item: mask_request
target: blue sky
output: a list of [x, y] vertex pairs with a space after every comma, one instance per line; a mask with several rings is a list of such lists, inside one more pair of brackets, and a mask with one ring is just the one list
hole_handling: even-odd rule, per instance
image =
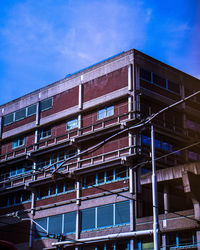
[[7, 102], [63, 78], [67, 75], [120, 52], [135, 48], [200, 79], [200, 0], [169, 0], [165, 1], [159, 0], [39, 0], [0, 0], [0, 7], [0, 104]]

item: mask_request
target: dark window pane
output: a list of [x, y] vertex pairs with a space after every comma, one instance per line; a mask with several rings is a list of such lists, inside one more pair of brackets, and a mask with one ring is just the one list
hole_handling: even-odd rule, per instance
[[112, 181], [113, 181], [113, 177], [114, 177], [113, 173], [113, 169], [109, 170], [107, 170], [106, 173], [106, 180], [107, 182]]
[[115, 204], [115, 224], [129, 223], [130, 221], [130, 212], [129, 201], [122, 201], [124, 202], [119, 202]]
[[180, 89], [179, 84], [169, 81], [168, 82], [168, 88], [169, 90], [174, 92], [178, 94], [180, 94]]
[[40, 111], [43, 111], [51, 108], [52, 106], [52, 98], [48, 98], [50, 99], [46, 99], [40, 102]]
[[[38, 239], [47, 235], [47, 233], [41, 228], [37, 225], [35, 225], [35, 238]], [[37, 223], [46, 230], [47, 230], [47, 218], [41, 218], [36, 220], [35, 219], [36, 223]]]
[[50, 234], [61, 234], [62, 232], [62, 215], [60, 214], [61, 215], [50, 216], [49, 219], [49, 230], [48, 230]]
[[13, 116], [14, 118], [13, 113], [12, 113], [10, 114], [9, 114], [3, 117], [3, 122], [4, 126], [9, 124], [13, 122]]
[[91, 208], [83, 210], [81, 212], [81, 228], [82, 230], [91, 229], [95, 228], [95, 208]]
[[27, 108], [27, 116], [31, 116], [35, 114], [36, 112], [36, 104], [32, 105], [31, 106]]
[[99, 174], [98, 172], [98, 184], [104, 183], [104, 172], [100, 172]]
[[88, 187], [96, 184], [96, 175], [94, 174], [90, 175], [89, 175], [85, 177], [85, 187]]
[[15, 121], [17, 121], [25, 118], [26, 116], [26, 109], [22, 109], [15, 112]]
[[75, 232], [76, 220], [76, 212], [72, 212], [64, 214], [64, 233], [66, 233]]
[[160, 86], [166, 88], [166, 80], [163, 78], [153, 73], [153, 81], [155, 84]]
[[127, 176], [127, 168], [125, 167], [118, 167], [120, 168], [116, 168], [116, 179], [126, 178]]
[[145, 79], [143, 80], [151, 81], [151, 72], [143, 69], [141, 67], [140, 72], [140, 78]]
[[110, 204], [108, 205], [97, 207], [97, 227], [102, 227], [109, 226], [113, 225], [113, 206], [114, 205]]

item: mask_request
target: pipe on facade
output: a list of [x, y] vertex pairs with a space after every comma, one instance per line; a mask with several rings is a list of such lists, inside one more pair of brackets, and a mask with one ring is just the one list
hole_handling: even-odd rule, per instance
[[151, 230], [144, 230], [131, 232], [119, 233], [107, 235], [94, 237], [86, 238], [84, 238], [76, 240], [76, 242], [70, 241], [69, 240], [53, 243], [52, 242], [52, 246], [57, 246], [69, 244], [73, 244], [77, 245], [81, 243], [89, 243], [96, 242], [104, 240], [119, 239], [119, 238], [132, 237], [147, 235], [152, 235], [153, 233], [153, 229], [149, 229]]

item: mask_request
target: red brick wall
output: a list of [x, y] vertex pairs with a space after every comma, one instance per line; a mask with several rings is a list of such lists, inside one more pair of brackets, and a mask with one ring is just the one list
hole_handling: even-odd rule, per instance
[[75, 87], [70, 89], [66, 91], [54, 96], [53, 99], [53, 106], [51, 109], [41, 112], [41, 116], [39, 117], [43, 118], [58, 112], [74, 106], [78, 105], [78, 86]]
[[11, 130], [24, 125], [32, 122], [35, 121], [36, 117], [35, 115], [28, 117], [24, 119], [13, 123], [6, 126], [3, 126], [3, 133], [7, 131]]
[[88, 82], [83, 85], [83, 98], [84, 102], [85, 102], [98, 97], [106, 94], [124, 87], [128, 85], [128, 68], [126, 67], [120, 69], [108, 74], [95, 79]]

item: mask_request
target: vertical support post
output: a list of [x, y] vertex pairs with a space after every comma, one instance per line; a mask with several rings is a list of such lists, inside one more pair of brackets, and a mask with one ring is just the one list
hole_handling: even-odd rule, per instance
[[1, 115], [0, 118], [0, 138], [2, 138], [2, 128], [3, 124], [1, 123], [3, 123], [3, 119]]
[[197, 250], [200, 250], [200, 231], [196, 231], [196, 238], [197, 246]]
[[35, 190], [31, 190], [32, 194], [31, 199], [31, 214], [30, 216], [32, 220], [30, 220], [30, 229], [29, 244], [29, 249], [32, 249], [33, 239], [34, 227], [33, 229], [34, 225], [33, 223], [33, 219], [35, 212]]
[[157, 193], [157, 180], [156, 176], [155, 159], [155, 149], [154, 132], [154, 128], [152, 123], [151, 128], [151, 148], [152, 166], [152, 190], [153, 208], [153, 236], [154, 246], [154, 250], [160, 250], [160, 246], [159, 237], [160, 235], [159, 230], [158, 213]]
[[166, 215], [169, 211], [169, 189], [167, 185], [165, 183], [164, 190], [164, 195], [163, 193], [164, 197], [163, 196], [164, 199], [164, 212]]
[[82, 94], [82, 84], [80, 84], [79, 87], [79, 96], [78, 103], [79, 109], [82, 109], [83, 107], [83, 103], [82, 99], [83, 101]]

